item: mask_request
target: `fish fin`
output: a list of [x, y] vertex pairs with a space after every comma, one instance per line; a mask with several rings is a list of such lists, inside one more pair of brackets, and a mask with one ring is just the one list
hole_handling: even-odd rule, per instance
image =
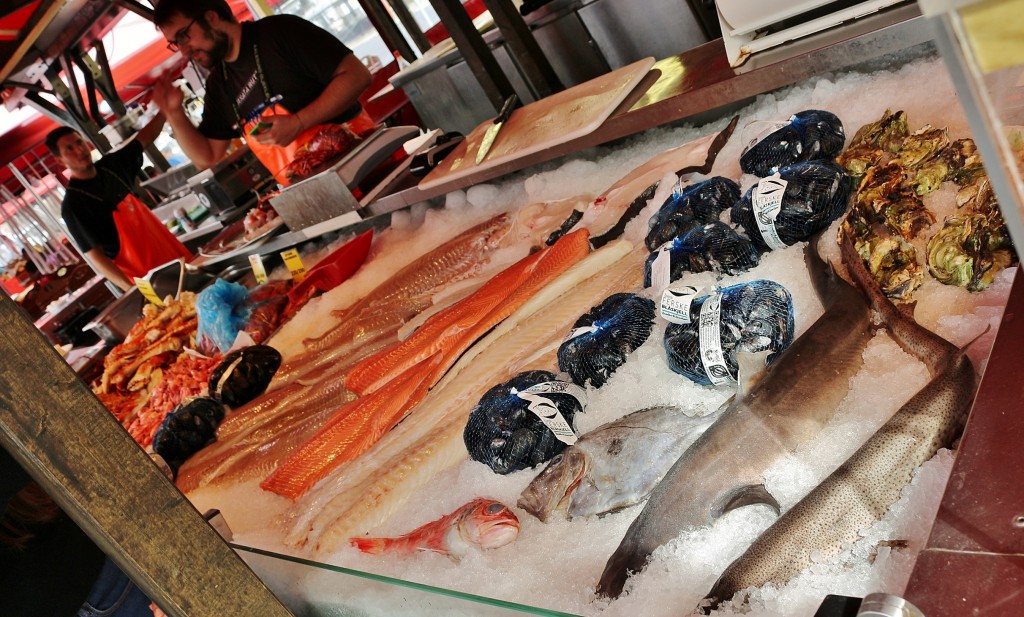
[[351, 546], [355, 547], [362, 552], [370, 554], [380, 554], [385, 550], [386, 542], [385, 538], [350, 538], [349, 542]]
[[[742, 351], [736, 353], [736, 359], [738, 366], [738, 382], [739, 386], [736, 395], [736, 399], [742, 399], [761, 379], [764, 376], [768, 357], [774, 351], [769, 349], [756, 352], [746, 352]], [[731, 403], [730, 399], [726, 404]]]
[[818, 252], [817, 247], [823, 232], [819, 232], [810, 238], [805, 249], [804, 257], [806, 269], [810, 277], [812, 286], [818, 298], [824, 306], [829, 304], [828, 300], [834, 295], [837, 288], [837, 280], [838, 276], [834, 264], [830, 261], [825, 261]]
[[570, 231], [582, 218], [584, 211], [579, 209], [574, 208], [570, 214], [560, 227], [551, 233], [545, 242], [546, 245], [551, 246]]
[[731, 510], [750, 505], [763, 504], [770, 506], [777, 514], [781, 514], [781, 508], [777, 501], [767, 490], [763, 484], [759, 484], [740, 487], [727, 497], [722, 505], [714, 510], [713, 515], [716, 519]]
[[916, 311], [917, 302], [916, 301], [898, 305], [896, 305], [898, 309], [911, 319], [914, 319], [915, 309]]
[[601, 248], [606, 244], [621, 237], [628, 223], [640, 213], [648, 204], [653, 198], [664, 178], [656, 181], [650, 185], [631, 202], [615, 225], [604, 234], [590, 239], [590, 243], [594, 250]]

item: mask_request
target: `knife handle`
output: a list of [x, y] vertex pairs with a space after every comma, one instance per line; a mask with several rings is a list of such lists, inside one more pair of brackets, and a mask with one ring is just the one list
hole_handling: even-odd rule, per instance
[[518, 96], [514, 93], [506, 99], [498, 115], [494, 121], [495, 124], [506, 121], [512, 113], [513, 109], [518, 101]]

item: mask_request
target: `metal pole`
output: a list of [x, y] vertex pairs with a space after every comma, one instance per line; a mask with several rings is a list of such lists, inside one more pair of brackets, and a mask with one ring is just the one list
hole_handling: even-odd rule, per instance
[[415, 52], [397, 27], [380, 0], [357, 0], [373, 25], [390, 49], [398, 51], [404, 59], [410, 62], [414, 61], [417, 57]]
[[496, 111], [500, 109], [506, 99], [514, 93], [513, 87], [481, 35], [477, 30], [462, 5], [456, 0], [429, 0], [431, 4], [439, 16], [472, 72]]
[[389, 0], [389, 4], [394, 12], [421, 53], [425, 53], [430, 48], [430, 44], [423, 31], [406, 5], [405, 0]]
[[564, 89], [563, 85], [524, 20], [510, 0], [483, 0], [494, 20], [496, 25], [503, 34], [507, 48], [519, 67], [539, 98], [544, 98]]

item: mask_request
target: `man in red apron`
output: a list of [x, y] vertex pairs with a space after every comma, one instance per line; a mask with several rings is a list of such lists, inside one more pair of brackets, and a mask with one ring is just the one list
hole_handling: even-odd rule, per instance
[[191, 259], [192, 255], [133, 192], [136, 174], [142, 167], [143, 147], [157, 136], [165, 120], [159, 114], [128, 143], [94, 163], [91, 157], [91, 145], [76, 131], [68, 127], [55, 128], [46, 138], [47, 147], [69, 169], [71, 177], [62, 205], [62, 216], [72, 237], [87, 260], [96, 272], [125, 291], [134, 285], [133, 277], [143, 277], [149, 270], [179, 258]]
[[325, 124], [341, 124], [360, 137], [373, 131], [374, 125], [357, 100], [372, 81], [372, 75], [350, 49], [327, 31], [294, 15], [273, 15], [254, 22], [238, 23], [225, 0], [161, 0], [154, 11], [154, 21], [168, 42], [168, 47], [209, 72], [205, 85], [203, 117], [199, 127], [193, 126], [182, 108], [183, 93], [171, 82], [176, 73], [167, 73], [154, 85], [153, 100], [165, 114], [181, 147], [198, 169], [208, 168], [223, 157], [232, 139], [243, 136], [252, 151], [283, 186], [289, 183], [288, 165], [309, 141]]

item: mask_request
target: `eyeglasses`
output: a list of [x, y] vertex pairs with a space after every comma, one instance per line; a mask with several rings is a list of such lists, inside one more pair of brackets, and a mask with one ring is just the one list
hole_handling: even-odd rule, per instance
[[166, 45], [167, 49], [173, 52], [179, 51], [181, 46], [188, 43], [191, 39], [189, 32], [192, 27], [201, 16], [198, 16], [190, 21], [188, 25], [177, 31], [173, 40]]

